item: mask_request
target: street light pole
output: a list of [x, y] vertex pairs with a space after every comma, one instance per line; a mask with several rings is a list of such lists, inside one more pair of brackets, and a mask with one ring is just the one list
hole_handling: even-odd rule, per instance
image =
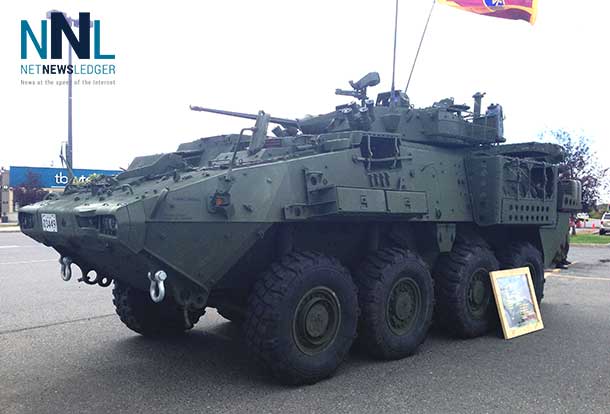
[[[72, 72], [68, 70], [68, 137], [66, 149], [66, 162], [69, 167], [69, 172], [73, 167], [73, 145], [72, 122]], [[65, 17], [70, 26], [80, 27], [80, 23], [78, 19], [73, 19], [67, 15], [67, 14], [57, 10], [52, 10], [47, 13], [47, 19], [50, 19], [52, 13], [62, 13]], [[68, 64], [72, 66], [72, 49], [69, 44], [68, 50], [69, 54], [68, 59]], [[90, 27], [93, 25], [89, 22]]]
[[[68, 141], [66, 151], [66, 156], [67, 162], [72, 169], [73, 167], [73, 148], [72, 125], [72, 71], [68, 71], [69, 82], [68, 85]], [[72, 66], [72, 49], [73, 48], [69, 47], [69, 65]]]

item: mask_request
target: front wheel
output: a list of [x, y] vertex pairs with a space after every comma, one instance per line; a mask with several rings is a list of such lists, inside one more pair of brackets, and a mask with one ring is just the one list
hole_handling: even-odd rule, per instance
[[162, 303], [156, 303], [151, 300], [148, 292], [142, 291], [114, 279], [113, 298], [113, 303], [121, 321], [130, 329], [144, 336], [151, 337], [163, 337], [179, 335], [192, 328], [205, 311], [185, 311], [184, 307], [177, 304], [168, 296]]
[[255, 284], [249, 297], [244, 327], [247, 345], [256, 358], [266, 366], [282, 382], [288, 384], [311, 384], [332, 375], [345, 357], [355, 339], [358, 314], [358, 309], [356, 289], [349, 273], [336, 259], [314, 252], [289, 253], [279, 262], [274, 264]]

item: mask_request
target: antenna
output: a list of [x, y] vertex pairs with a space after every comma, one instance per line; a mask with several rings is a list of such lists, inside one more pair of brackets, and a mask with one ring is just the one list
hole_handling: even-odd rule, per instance
[[[71, 184], [74, 178], [74, 175], [72, 167], [71, 161], [65, 157], [64, 156], [64, 144], [60, 148], [60, 155], [59, 155], [62, 166], [64, 166], [65, 165], [68, 170], [68, 182]], [[66, 153], [67, 151], [67, 142], [66, 144]], [[62, 144], [66, 143], [62, 142]]]
[[63, 153], [59, 155], [63, 165], [65, 162], [66, 167], [68, 170], [68, 184], [72, 184], [73, 181], [75, 176], [71, 165], [68, 160], [64, 157]]
[[395, 97], [395, 79], [396, 57], [397, 35], [398, 11], [398, 0], [396, 0], [395, 5], [395, 19], [394, 36], [393, 53], [392, 76], [390, 102], [390, 107], [394, 107], [396, 102]]
[[423, 31], [420, 41], [416, 54], [411, 70], [406, 87], [405, 88], [405, 94], [406, 94], [412, 77], [413, 73], [420, 51], [430, 20], [434, 7], [436, 3], [436, 0], [433, 0], [426, 24]]

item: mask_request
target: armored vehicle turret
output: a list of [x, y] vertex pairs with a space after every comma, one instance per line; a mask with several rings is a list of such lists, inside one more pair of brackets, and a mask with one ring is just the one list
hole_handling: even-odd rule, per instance
[[191, 106], [192, 110], [253, 119], [254, 126], [233, 134], [214, 136], [179, 145], [176, 152], [136, 157], [127, 170], [114, 177], [99, 176], [84, 185], [69, 184], [62, 193], [20, 210], [19, 217], [22, 232], [59, 252], [62, 279], [69, 280], [76, 266], [81, 270], [83, 283], [107, 286], [112, 282], [115, 308], [126, 327], [146, 336], [172, 335], [190, 330], [208, 307], [216, 308], [223, 317], [241, 325], [250, 351], [284, 383], [312, 383], [332, 375], [356, 340], [372, 355], [381, 359], [399, 359], [413, 354], [425, 338], [433, 316], [439, 325], [457, 337], [474, 337], [486, 333], [497, 317], [488, 272], [503, 268], [530, 267], [538, 301], [543, 298], [544, 268], [554, 264], [565, 250], [569, 213], [580, 209], [580, 183], [558, 178], [558, 165], [563, 159], [562, 147], [541, 143], [505, 144], [502, 106], [493, 104], [482, 110], [483, 93], [474, 94], [474, 110], [448, 97], [425, 108], [415, 108], [404, 93], [390, 91], [369, 100], [368, 89], [379, 83], [379, 74], [371, 73], [336, 93], [356, 99], [325, 114], [301, 119], [275, 118], [260, 110], [257, 115]]

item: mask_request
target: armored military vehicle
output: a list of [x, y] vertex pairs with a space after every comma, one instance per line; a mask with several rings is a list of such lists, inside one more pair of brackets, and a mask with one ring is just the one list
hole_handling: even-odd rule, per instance
[[[127, 170], [114, 177], [98, 176], [85, 185], [68, 184], [63, 192], [19, 211], [22, 232], [59, 252], [62, 279], [70, 280], [74, 264], [80, 268], [84, 284], [113, 285], [114, 304], [121, 321], [136, 333], [152, 337], [179, 334], [192, 328], [207, 307], [216, 308], [222, 316], [243, 326], [245, 340], [253, 355], [285, 384], [313, 383], [333, 374], [355, 341], [373, 357], [396, 360], [413, 354], [424, 340], [432, 320], [457, 337], [473, 337], [484, 334], [496, 323], [497, 315], [488, 273], [499, 268], [530, 267], [538, 300], [543, 299], [544, 269], [557, 261], [565, 247], [569, 213], [580, 210], [580, 183], [558, 179], [558, 166], [563, 156], [561, 147], [546, 143], [504, 144], [502, 106], [491, 105], [482, 113], [482, 93], [474, 94], [474, 110], [449, 98], [422, 109], [415, 108], [404, 93], [393, 91], [379, 94], [375, 101], [368, 98], [366, 89], [379, 84], [379, 74], [371, 73], [337, 93], [355, 99], [325, 114], [301, 119], [274, 118], [262, 111], [255, 115], [196, 107], [190, 109], [252, 119], [256, 124], [237, 133], [210, 137], [179, 145], [176, 152], [135, 158]], [[270, 137], [269, 124], [276, 124]]]

